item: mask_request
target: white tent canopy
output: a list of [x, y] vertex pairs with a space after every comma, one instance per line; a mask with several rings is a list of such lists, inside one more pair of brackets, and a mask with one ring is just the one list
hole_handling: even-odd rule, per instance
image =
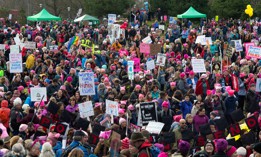
[[99, 19], [96, 18], [87, 14], [84, 15], [74, 20], [74, 22], [88, 21], [93, 22], [95, 24], [99, 22]]

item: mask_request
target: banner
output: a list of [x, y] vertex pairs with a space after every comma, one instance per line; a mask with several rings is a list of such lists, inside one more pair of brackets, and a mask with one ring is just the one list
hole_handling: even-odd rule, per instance
[[157, 53], [161, 53], [161, 45], [159, 44], [150, 44], [150, 55], [156, 55]]
[[20, 52], [19, 45], [11, 45], [10, 48], [10, 53], [19, 53]]
[[31, 101], [34, 102], [40, 102], [42, 99], [43, 96], [43, 101], [46, 102], [47, 100], [47, 91], [46, 87], [31, 87], [30, 90]]
[[145, 126], [150, 122], [152, 122], [150, 121], [154, 122], [158, 121], [157, 116], [156, 106], [154, 102], [145, 102], [140, 104], [140, 109], [141, 115], [142, 125]]
[[9, 55], [10, 73], [19, 73], [23, 72], [23, 67], [22, 58], [22, 54], [20, 53], [10, 53]]
[[127, 62], [128, 72], [128, 76], [129, 80], [134, 80], [134, 61], [129, 61]]
[[243, 51], [243, 48], [241, 39], [239, 40], [232, 40], [234, 43], [236, 51], [237, 52]]
[[192, 63], [193, 71], [196, 73], [205, 73], [206, 71], [205, 64], [204, 63], [204, 59], [192, 59]]
[[150, 70], [155, 69], [155, 64], [154, 60], [149, 60], [151, 61], [147, 61], [146, 64], [147, 70]]
[[149, 54], [150, 52], [150, 45], [145, 43], [140, 43], [140, 47], [139, 45], [140, 49], [141, 54], [142, 53]]
[[92, 72], [80, 72], [79, 75], [79, 85], [80, 95], [95, 95], [95, 91], [94, 78], [94, 73]]
[[24, 48], [25, 47], [27, 49], [35, 49], [36, 47], [36, 43], [34, 42], [25, 42]]
[[81, 118], [86, 118], [94, 115], [93, 106], [91, 101], [89, 101], [82, 103], [78, 104], [79, 110], [79, 111]]
[[247, 55], [248, 56], [252, 58], [256, 58], [261, 59], [261, 47], [253, 46], [249, 46], [248, 52]]
[[154, 122], [150, 121], [147, 126], [146, 129], [146, 130], [152, 134], [160, 134], [161, 131], [164, 126], [164, 123], [158, 122]]
[[257, 78], [256, 81], [256, 92], [261, 92], [261, 78]]
[[248, 55], [249, 47], [251, 46], [255, 46], [255, 43], [250, 42], [248, 43], [244, 43], [245, 51], [246, 51], [246, 55]]
[[109, 100], [106, 99], [106, 113], [111, 115], [118, 116], [118, 102]]
[[134, 62], [134, 72], [139, 72], [140, 70], [140, 58], [135, 58], [131, 60], [135, 61]]
[[166, 54], [164, 54], [158, 53], [156, 63], [156, 65], [163, 66], [165, 66], [166, 60]]
[[108, 25], [109, 25], [113, 24], [116, 20], [116, 14], [108, 14]]

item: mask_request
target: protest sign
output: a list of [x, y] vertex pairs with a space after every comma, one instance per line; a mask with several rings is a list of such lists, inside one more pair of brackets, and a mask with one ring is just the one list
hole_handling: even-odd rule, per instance
[[234, 120], [232, 121], [239, 122], [245, 118], [243, 111], [240, 109], [236, 109], [238, 110], [234, 110], [231, 114], [231, 118]]
[[24, 48], [25, 47], [27, 49], [35, 49], [36, 47], [36, 43], [34, 42], [25, 42]]
[[253, 46], [249, 46], [248, 52], [247, 55], [248, 57], [261, 59], [261, 47]]
[[246, 124], [249, 129], [252, 129], [260, 127], [259, 126], [257, 118], [255, 116], [251, 116], [247, 118], [246, 117], [245, 122]]
[[94, 115], [93, 106], [91, 101], [89, 101], [82, 103], [78, 104], [79, 110], [79, 111], [81, 118], [86, 118]]
[[5, 45], [4, 44], [0, 44], [0, 50], [5, 50]]
[[108, 25], [109, 25], [113, 24], [116, 20], [116, 14], [108, 14]]
[[119, 154], [121, 143], [121, 135], [118, 133], [117, 132], [113, 131], [111, 135], [110, 144], [110, 155], [108, 156], [113, 157], [117, 157], [121, 156]]
[[134, 72], [139, 72], [140, 70], [140, 58], [135, 58], [131, 60], [135, 61], [134, 62]]
[[164, 126], [164, 123], [158, 122], [156, 122], [150, 121], [147, 126], [146, 129], [148, 132], [156, 134], [160, 134], [161, 131]]
[[95, 95], [95, 91], [94, 78], [94, 73], [92, 72], [80, 72], [79, 75], [79, 85], [80, 95]]
[[10, 52], [9, 57], [10, 73], [18, 73], [23, 72], [23, 67], [22, 58], [22, 54], [20, 53], [11, 53]]
[[233, 40], [231, 41], [235, 43], [234, 44], [236, 51], [237, 52], [243, 51], [243, 48], [241, 39], [239, 40]]
[[20, 45], [21, 43], [21, 41], [18, 34], [17, 34], [15, 38], [14, 39], [14, 40], [16, 44], [16, 45]]
[[118, 116], [118, 102], [114, 101], [113, 101], [106, 99], [106, 113], [111, 115]]
[[58, 50], [58, 45], [50, 45], [49, 48], [50, 51], [54, 51]]
[[230, 125], [229, 130], [229, 131], [231, 135], [231, 137], [233, 137], [240, 134], [241, 132], [241, 131], [240, 127], [238, 123], [232, 125]]
[[150, 70], [155, 69], [155, 64], [154, 60], [149, 60], [151, 61], [147, 61], [146, 64], [147, 70]]
[[153, 121], [151, 122], [155, 121], [154, 122], [158, 121], [156, 107], [154, 102], [143, 102], [145, 103], [141, 103], [140, 106], [140, 111], [141, 115], [140, 113], [142, 124], [144, 126], [146, 126], [149, 122]]
[[249, 43], [244, 43], [244, 44], [246, 55], [248, 55], [249, 47], [251, 46], [255, 46], [255, 43], [251, 42], [247, 42]]
[[65, 122], [69, 124], [71, 124], [72, 121], [73, 123], [76, 118], [76, 115], [74, 113], [70, 112], [69, 111], [65, 109], [65, 110], [62, 111], [60, 116], [60, 120], [61, 122]]
[[193, 71], [196, 73], [205, 73], [206, 71], [205, 64], [204, 63], [204, 59], [192, 59], [192, 63]]
[[54, 131], [62, 135], [66, 136], [69, 128], [69, 125], [65, 123], [57, 123], [55, 126], [55, 127]]
[[159, 25], [159, 29], [164, 30], [165, 30], [165, 26], [163, 25]]
[[196, 43], [200, 43], [202, 45], [206, 45], [207, 43], [206, 44], [206, 39], [205, 35], [200, 35], [198, 36], [197, 36], [195, 44]]
[[140, 52], [142, 53], [149, 54], [150, 52], [150, 44], [142, 43], [140, 43]]
[[211, 37], [205, 37], [206, 41], [206, 44], [212, 45], [213, 44], [212, 39]]
[[39, 123], [40, 125], [46, 128], [49, 128], [52, 123], [52, 119], [48, 117], [43, 115], [41, 118], [40, 122]]
[[150, 44], [152, 43], [152, 41], [150, 36], [145, 37], [142, 41], [143, 43]]
[[34, 102], [38, 101], [38, 102], [42, 100], [43, 97], [43, 101], [47, 102], [45, 101], [47, 101], [47, 92], [46, 87], [31, 87], [30, 90], [31, 97], [31, 101]]
[[161, 53], [161, 45], [159, 44], [150, 44], [150, 55], [156, 55], [157, 53]]
[[166, 60], [166, 54], [164, 54], [158, 53], [156, 63], [156, 65], [163, 66], [165, 66]]
[[20, 52], [19, 45], [11, 45], [10, 48], [10, 53], [19, 53]]
[[76, 121], [75, 125], [76, 129], [81, 129], [85, 131], [87, 130], [90, 124], [90, 121], [87, 120], [82, 118], [80, 118]]
[[133, 80], [134, 78], [134, 61], [129, 61], [127, 62], [128, 72], [128, 76], [129, 80]]
[[256, 81], [256, 92], [261, 92], [261, 78], [257, 78]]

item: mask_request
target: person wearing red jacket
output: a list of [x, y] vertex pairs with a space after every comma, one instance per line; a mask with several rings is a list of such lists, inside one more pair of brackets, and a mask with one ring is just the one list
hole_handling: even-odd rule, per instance
[[206, 74], [202, 74], [196, 85], [195, 94], [197, 95], [201, 95], [204, 100], [207, 94], [207, 90], [211, 89], [210, 88], [209, 81], [207, 80], [207, 76]]
[[9, 128], [9, 124], [10, 110], [8, 107], [8, 101], [6, 100], [2, 100], [1, 104], [0, 113], [0, 120], [2, 124], [3, 122], [3, 125], [7, 128]]
[[138, 149], [138, 156], [136, 157], [150, 157], [149, 150], [148, 152], [149, 147], [153, 146], [152, 145], [142, 134], [141, 132], [134, 132], [133, 134], [132, 132], [131, 139], [131, 145], [137, 149]]

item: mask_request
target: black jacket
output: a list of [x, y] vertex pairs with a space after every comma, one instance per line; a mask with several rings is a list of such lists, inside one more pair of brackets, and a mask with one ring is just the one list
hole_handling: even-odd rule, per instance
[[253, 91], [249, 90], [247, 93], [246, 97], [246, 101], [245, 110], [248, 112], [254, 113], [255, 111], [259, 111], [259, 99], [260, 99], [258, 95]]

